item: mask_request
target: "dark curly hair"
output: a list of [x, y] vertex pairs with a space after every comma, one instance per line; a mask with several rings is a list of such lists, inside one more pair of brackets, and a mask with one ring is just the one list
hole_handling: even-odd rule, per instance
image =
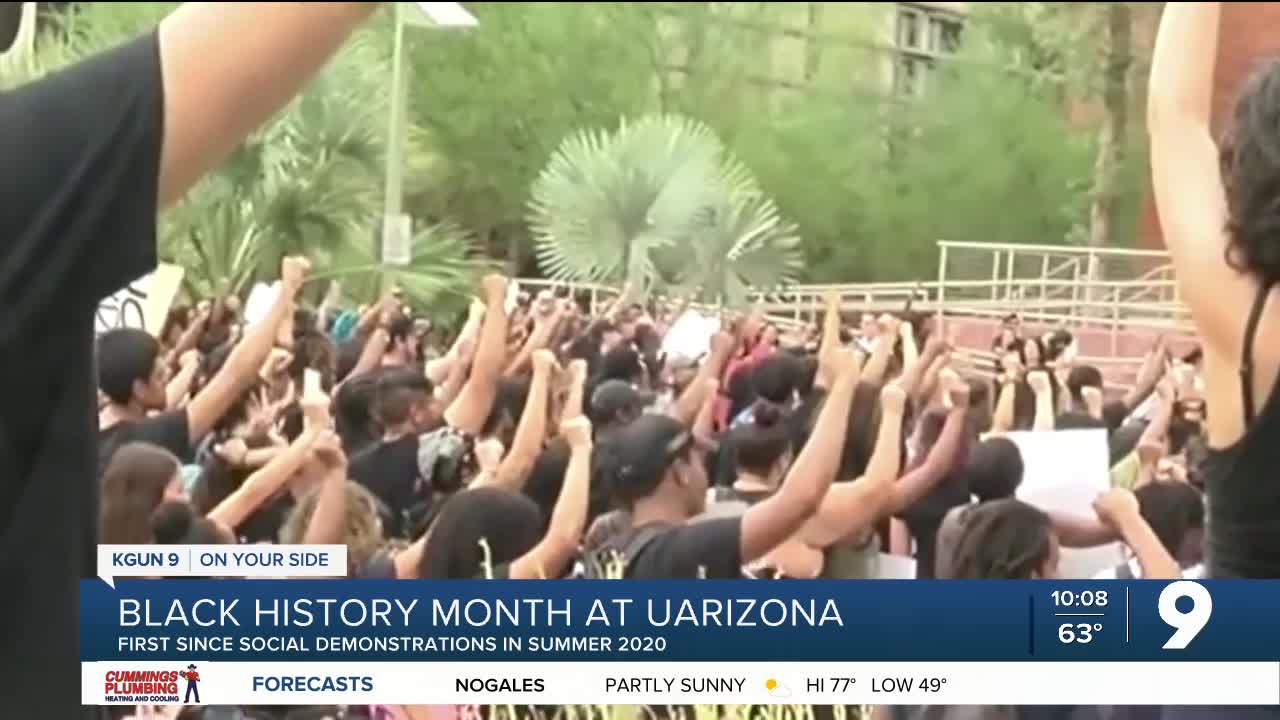
[[1227, 264], [1235, 270], [1256, 275], [1267, 285], [1280, 284], [1280, 134], [1275, 131], [1280, 125], [1280, 60], [1273, 60], [1252, 77], [1237, 101], [1229, 129], [1220, 143], [1220, 164], [1228, 211], [1227, 229], [1229, 234], [1225, 257]]
[[1018, 500], [1006, 499], [980, 504], [963, 510], [960, 536], [954, 549], [952, 577], [943, 579], [984, 579], [1017, 580], [1032, 579], [1047, 563], [1053, 551], [1054, 536], [1051, 521], [1044, 512]]

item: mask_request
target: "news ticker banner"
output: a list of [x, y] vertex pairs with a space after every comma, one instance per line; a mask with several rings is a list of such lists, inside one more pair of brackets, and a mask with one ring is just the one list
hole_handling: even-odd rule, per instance
[[[81, 645], [86, 702], [101, 703], [136, 697], [171, 697], [174, 686], [218, 687], [226, 702], [280, 703], [377, 700], [381, 702], [718, 702], [716, 692], [745, 693], [751, 686], [775, 702], [818, 695], [836, 703], [876, 697], [879, 702], [1015, 703], [1019, 686], [1044, 688], [1035, 702], [1081, 703], [1082, 682], [1100, 695], [1090, 703], [1280, 703], [1280, 583], [1267, 581], [1166, 582], [832, 581], [452, 581], [448, 582], [288, 579], [164, 581], [124, 579], [124, 574], [261, 577], [342, 574], [346, 559], [328, 547], [210, 546], [181, 557], [185, 548], [108, 549], [99, 571], [118, 582], [84, 581], [81, 590]], [[1105, 701], [1109, 688], [1126, 695]]]
[[[1122, 705], [1275, 705], [1280, 697], [1280, 670], [1276, 663], [1149, 662], [1145, 663], [709, 663], [655, 662], [475, 663], [447, 664], [428, 662], [184, 662], [84, 663], [82, 675], [82, 702], [92, 705], [130, 705], [196, 702], [209, 705], [674, 705]], [[188, 696], [191, 673], [196, 673], [195, 692]]]
[[109, 586], [114, 588], [116, 578], [176, 578], [180, 577], [281, 578], [317, 577], [340, 578], [346, 577], [348, 570], [345, 545], [192, 545], [170, 546], [144, 545], [99, 545], [97, 555], [98, 576]]

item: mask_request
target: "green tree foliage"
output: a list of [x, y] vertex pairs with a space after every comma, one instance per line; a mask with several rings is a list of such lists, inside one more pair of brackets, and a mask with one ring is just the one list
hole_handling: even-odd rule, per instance
[[[888, 93], [887, 72], [892, 61], [883, 36], [893, 4], [826, 4], [823, 12], [776, 3], [551, 3], [472, 3], [481, 27], [472, 32], [410, 31], [411, 142], [406, 160], [406, 209], [427, 226], [452, 220], [519, 273], [536, 273], [531, 230], [526, 221], [530, 189], [561, 143], [579, 129], [616, 127], [620, 118], [673, 112], [707, 124], [756, 179], [763, 194], [798, 225], [806, 261], [802, 280], [833, 281], [918, 278], [934, 273], [936, 240], [1044, 243], [1084, 241], [1098, 120], [1069, 124], [1074, 99], [1095, 97], [1101, 82], [1097, 49], [1099, 3], [973, 3], [959, 57], [942, 62], [924, 97], [904, 102]], [[229, 168], [244, 162], [255, 187], [236, 194], [214, 186], [197, 192], [191, 210], [210, 224], [205, 250], [220, 273], [257, 277], [276, 254], [300, 245], [319, 249], [327, 262], [362, 264], [374, 240], [385, 115], [390, 19], [385, 13], [367, 29], [368, 47], [334, 65], [327, 109], [288, 112], [280, 124], [247, 147]], [[135, 32], [161, 17], [170, 3], [88, 3], [68, 21], [67, 41], [40, 44], [51, 66]], [[1115, 237], [1130, 238], [1143, 185], [1143, 148], [1133, 141], [1120, 174]], [[332, 153], [280, 158], [275, 153], [319, 146], [310, 138], [343, 138]], [[169, 254], [196, 262], [194, 244], [175, 235]], [[262, 251], [238, 251], [247, 234], [270, 239]], [[237, 189], [246, 184], [232, 168], [221, 176]], [[322, 205], [298, 202], [303, 197], [331, 198]], [[248, 208], [226, 200], [254, 197]]]
[[[379, 24], [357, 35], [299, 99], [290, 105], [277, 120], [253, 136], [161, 219], [161, 255], [188, 268], [184, 281], [193, 293], [207, 294], [226, 280], [234, 290], [243, 290], [256, 281], [273, 279], [284, 254], [305, 253], [315, 261], [318, 275], [340, 278], [356, 300], [372, 299], [382, 274], [397, 277], [412, 302], [421, 306], [461, 296], [486, 264], [473, 258], [470, 234], [450, 223], [432, 222], [418, 232], [417, 240], [431, 247], [415, 247], [414, 262], [407, 268], [384, 268], [375, 263], [375, 239], [381, 215], [388, 104], [386, 80], [390, 74], [390, 44], [385, 26]], [[15, 85], [151, 29], [179, 3], [79, 3], [36, 42], [36, 55], [0, 81]], [[426, 153], [412, 143], [409, 150], [416, 157]]]
[[[605, 127], [646, 112], [674, 112], [706, 122], [751, 171], [782, 213], [798, 222], [807, 261], [805, 280], [914, 279], [934, 273], [936, 240], [1055, 243], [1075, 236], [1086, 220], [1093, 137], [1092, 128], [1073, 128], [1066, 120], [1071, 89], [1060, 76], [1078, 60], [1069, 42], [1054, 43], [1034, 26], [1039, 22], [1070, 30], [1067, 20], [976, 9], [961, 57], [940, 70], [926, 98], [901, 103], [877, 83], [887, 56], [876, 45], [882, 17], [869, 17], [865, 32], [823, 55], [821, 40], [804, 47], [798, 65], [820, 69], [804, 90], [781, 91], [780, 85], [804, 83], [804, 76], [779, 80], [779, 27], [804, 27], [809, 16], [792, 18], [780, 3], [701, 3], [655, 4], [500, 3], [477, 5], [482, 29], [466, 35], [445, 34], [413, 40], [415, 115], [434, 150], [428, 184], [414, 196], [418, 214], [457, 218], [491, 240], [494, 251], [514, 250], [518, 260], [528, 258], [522, 214], [530, 185], [563, 139], [580, 128]], [[858, 68], [837, 68], [833, 59]]]
[[1000, 37], [991, 27], [975, 20], [965, 31], [964, 49], [956, 58], [939, 64], [922, 97], [905, 99], [885, 95], [815, 92], [797, 95], [778, 113], [758, 120], [758, 126], [740, 137], [735, 148], [788, 215], [797, 218], [805, 238], [809, 280], [825, 281], [923, 278], [935, 273], [937, 240], [1049, 244], [1068, 241], [1087, 214], [1093, 136], [1090, 132], [1071, 127], [1060, 82], [1021, 69], [1015, 59], [1026, 50]]
[[797, 277], [800, 260], [798, 236], [760, 189], [747, 169], [730, 156], [709, 126], [678, 116], [651, 116], [621, 127], [615, 132], [585, 131], [567, 138], [533, 186], [530, 224], [537, 238], [538, 258], [543, 270], [555, 279], [629, 283], [642, 288], [676, 284], [699, 290], [704, 300], [735, 301], [744, 298], [747, 288], [779, 284]]
[[654, 11], [638, 3], [485, 3], [472, 6], [482, 25], [475, 33], [413, 32], [408, 39], [411, 57], [411, 114], [432, 155], [416, 160], [425, 171], [425, 182], [410, 191], [408, 206], [419, 216], [454, 218], [486, 239], [495, 251], [514, 250], [517, 262], [523, 248], [525, 207], [530, 185], [563, 138], [579, 128], [614, 125], [619, 117], [639, 114], [650, 107], [655, 93]]

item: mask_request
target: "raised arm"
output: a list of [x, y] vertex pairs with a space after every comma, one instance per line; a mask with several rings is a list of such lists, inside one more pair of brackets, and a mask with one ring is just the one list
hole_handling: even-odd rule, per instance
[[[387, 289], [378, 302], [361, 311], [356, 326], [356, 337], [366, 338], [377, 329], [385, 326], [392, 313], [397, 307], [398, 301], [395, 295], [396, 291], [394, 286]], [[382, 360], [379, 356], [379, 365]]]
[[325, 473], [319, 489], [315, 509], [308, 523], [303, 539], [303, 544], [339, 544], [343, 543], [347, 508], [348, 463], [339, 438], [332, 430], [325, 429], [319, 433], [313, 445], [313, 455], [324, 465]]
[[592, 450], [591, 423], [581, 416], [562, 424], [560, 434], [570, 446], [570, 456], [563, 485], [552, 514], [546, 535], [533, 549], [512, 563], [509, 575], [511, 579], [548, 579], [560, 577], [574, 557], [585, 529], [588, 507]]
[[718, 449], [719, 444], [716, 438], [714, 425], [716, 401], [718, 396], [719, 384], [717, 380], [712, 379], [706, 381], [707, 388], [704, 394], [704, 403], [695, 420], [691, 429], [693, 436], [707, 447]]
[[186, 398], [200, 366], [201, 359], [199, 353], [193, 350], [188, 350], [181, 357], [179, 370], [168, 383], [166, 387], [166, 409], [171, 410], [178, 409]]
[[927, 342], [923, 352], [916, 351], [914, 335], [914, 326], [910, 323], [902, 323], [900, 333], [904, 347], [903, 358], [903, 371], [899, 382], [909, 393], [908, 398], [916, 400], [922, 406], [928, 397], [922, 397], [929, 389], [925, 382], [934, 364], [945, 352], [945, 345], [940, 339], [934, 338]]
[[466, 341], [459, 346], [454, 357], [448, 366], [448, 371], [443, 381], [435, 386], [435, 398], [441, 407], [448, 407], [459, 395], [467, 379], [474, 358], [475, 348], [474, 342]]
[[1095, 509], [1101, 519], [1118, 533], [1137, 558], [1142, 570], [1142, 579], [1155, 580], [1167, 580], [1182, 578], [1181, 569], [1141, 514], [1139, 502], [1131, 491], [1116, 488], [1101, 496], [1095, 503]]
[[428, 362], [425, 368], [428, 379], [437, 386], [443, 384], [449, 377], [463, 350], [468, 348], [473, 352], [477, 342], [486, 308], [483, 302], [475, 298], [471, 303], [467, 320], [450, 349], [443, 357]]
[[875, 445], [864, 475], [853, 482], [836, 485], [828, 490], [815, 515], [806, 522], [802, 531], [802, 540], [811, 547], [825, 548], [868, 527], [879, 517], [892, 496], [893, 487], [901, 467], [901, 434], [906, 398], [906, 394], [897, 383], [889, 383], [880, 393], [881, 417]]
[[585, 388], [588, 375], [588, 366], [585, 360], [577, 359], [570, 362], [567, 369], [569, 374], [569, 387], [562, 419], [562, 424], [583, 416]]
[[363, 2], [302, 3], [195, 2], [183, 4], [161, 23], [159, 32], [164, 88], [164, 136], [159, 191], [162, 206], [179, 199], [194, 183], [229, 155], [247, 136], [285, 106], [336, 52], [349, 35], [382, 4]]
[[499, 275], [489, 275], [482, 281], [486, 307], [475, 358], [471, 372], [458, 397], [446, 410], [445, 417], [449, 425], [460, 431], [473, 435], [479, 434], [492, 408], [503, 369], [508, 326], [508, 319], [505, 309], [508, 279]]
[[1116, 529], [1094, 516], [1087, 518], [1056, 512], [1049, 512], [1051, 522], [1062, 546], [1068, 548], [1092, 548], [1115, 542], [1120, 539]]
[[536, 318], [534, 328], [519, 351], [507, 366], [504, 375], [508, 377], [514, 377], [520, 375], [527, 369], [532, 358], [535, 353], [548, 347], [564, 316], [561, 307], [557, 306], [556, 310], [550, 315]]
[[917, 406], [926, 406], [933, 400], [945, 394], [946, 388], [940, 386], [939, 381], [944, 371], [950, 368], [952, 360], [951, 353], [946, 344], [939, 340], [931, 338], [926, 344], [923, 356], [928, 361], [924, 363], [927, 367], [914, 394], [913, 399]]
[[818, 416], [813, 432], [787, 473], [781, 486], [775, 494], [747, 510], [741, 521], [741, 559], [745, 564], [760, 558], [799, 530], [822, 502], [839, 467], [850, 413], [850, 408], [860, 373], [858, 357], [851, 351], [844, 351], [837, 378]]
[[389, 332], [383, 328], [375, 328], [370, 334], [366, 336], [359, 356], [356, 363], [351, 370], [340, 382], [367, 374], [379, 368], [389, 346], [391, 342]]
[[1161, 382], [1158, 391], [1160, 400], [1148, 424], [1140, 436], [1136, 450], [1140, 463], [1138, 478], [1133, 489], [1151, 482], [1156, 478], [1159, 462], [1166, 454], [1168, 447], [1168, 431], [1174, 410], [1174, 386], [1171, 377]]
[[818, 368], [814, 386], [829, 389], [835, 381], [841, 353], [840, 332], [842, 323], [841, 312], [841, 297], [838, 292], [832, 291], [826, 295], [826, 308], [818, 352]]
[[1211, 134], [1211, 110], [1220, 31], [1221, 2], [1166, 2], [1154, 49], [1148, 96], [1148, 124], [1154, 195], [1164, 240], [1173, 258], [1181, 296], [1189, 304], [1198, 327], [1210, 346], [1233, 358], [1239, 351], [1244, 316], [1252, 300], [1253, 286], [1247, 278], [1228, 268], [1224, 256], [1228, 215], [1218, 149]]
[[1051, 381], [1049, 372], [1038, 370], [1028, 374], [1028, 383], [1035, 395], [1035, 408], [1034, 431], [1054, 431], [1056, 420]]
[[492, 476], [491, 483], [516, 492], [521, 490], [541, 451], [547, 434], [548, 401], [550, 380], [557, 369], [554, 355], [550, 351], [540, 350], [533, 355], [533, 373], [526, 401], [511, 446]]
[[921, 374], [927, 369], [929, 362], [919, 365], [920, 351], [916, 341], [915, 328], [913, 323], [909, 321], [903, 321], [899, 328], [899, 335], [902, 345], [903, 366], [907, 368], [918, 367]]
[[720, 378], [733, 353], [734, 347], [734, 339], [726, 333], [717, 333], [711, 340], [710, 353], [699, 368], [695, 377], [678, 399], [670, 411], [671, 416], [688, 426], [693, 424], [706, 401], [705, 394], [710, 386], [707, 381]]
[[893, 487], [887, 514], [895, 515], [903, 512], [921, 499], [955, 467], [964, 443], [970, 391], [968, 383], [953, 372], [947, 370], [943, 375], [944, 391], [947, 397], [947, 414], [940, 434], [922, 463], [904, 475]]
[[311, 447], [320, 433], [320, 428], [311, 426], [295, 439], [286, 450], [278, 454], [269, 462], [251, 475], [237, 489], [210, 511], [207, 517], [233, 531], [269, 498], [286, 484], [302, 467], [309, 457]]
[[1166, 341], [1162, 336], [1145, 358], [1139, 370], [1135, 384], [1127, 391], [1122, 401], [1123, 406], [1127, 413], [1131, 413], [1145, 401], [1155, 389], [1166, 372], [1169, 356]]
[[884, 316], [879, 320], [881, 337], [866, 364], [861, 376], [861, 382], [878, 387], [884, 384], [890, 361], [892, 359], [900, 327], [900, 320], [891, 316]]
[[191, 350], [196, 348], [200, 339], [208, 327], [209, 317], [209, 312], [201, 312], [196, 314], [194, 318], [182, 334], [176, 344], [170, 351], [169, 358], [171, 363], [180, 362], [183, 356]]
[[305, 258], [286, 258], [282, 265], [282, 290], [264, 320], [252, 328], [230, 353], [221, 369], [203, 389], [192, 399], [187, 408], [189, 436], [194, 442], [210, 432], [225, 414], [259, 379], [259, 372], [274, 346], [278, 326], [292, 314], [294, 301], [304, 282], [310, 266]]
[[991, 434], [999, 435], [1010, 432], [1014, 429], [1016, 410], [1016, 400], [1021, 369], [1016, 360], [1009, 358], [1004, 361], [1005, 365], [1003, 371], [997, 378], [997, 399], [993, 414]]

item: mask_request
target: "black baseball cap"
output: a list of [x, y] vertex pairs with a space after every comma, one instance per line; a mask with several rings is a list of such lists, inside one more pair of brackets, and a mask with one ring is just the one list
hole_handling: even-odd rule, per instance
[[690, 431], [679, 421], [667, 415], [647, 414], [637, 419], [618, 432], [612, 439], [610, 451], [616, 464], [614, 495], [618, 499], [634, 501], [652, 494], [673, 462], [694, 444], [694, 438]]
[[612, 422], [623, 412], [639, 412], [653, 403], [655, 398], [652, 393], [641, 392], [625, 381], [610, 379], [597, 385], [590, 398], [590, 418], [593, 423], [600, 424]]

